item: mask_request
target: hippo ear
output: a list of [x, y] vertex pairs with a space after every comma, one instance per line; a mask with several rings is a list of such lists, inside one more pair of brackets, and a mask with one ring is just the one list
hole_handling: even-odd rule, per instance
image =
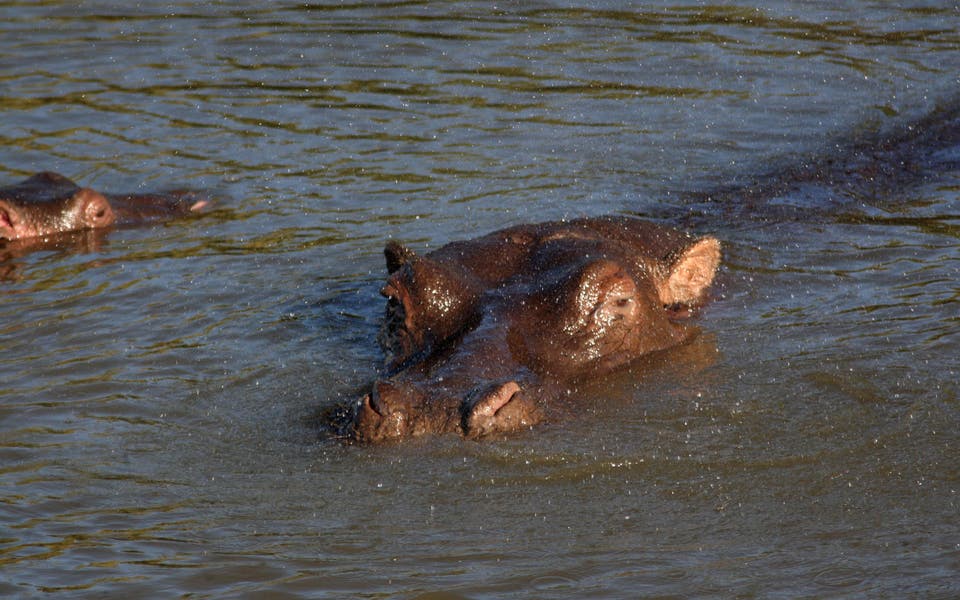
[[721, 246], [719, 241], [712, 237], [704, 237], [687, 247], [669, 269], [666, 278], [657, 284], [657, 289], [664, 306], [685, 305], [693, 305], [702, 299], [707, 289], [711, 285], [721, 257]]
[[388, 273], [392, 274], [411, 261], [416, 256], [415, 252], [402, 244], [393, 240], [387, 242], [384, 252]]

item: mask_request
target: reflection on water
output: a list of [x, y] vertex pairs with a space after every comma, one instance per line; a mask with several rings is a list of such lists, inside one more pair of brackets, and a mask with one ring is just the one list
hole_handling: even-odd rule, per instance
[[[193, 596], [401, 597], [847, 596], [956, 595], [957, 542], [958, 347], [960, 149], [956, 102], [960, 15], [954, 7], [772, 1], [759, 9], [686, 2], [634, 11], [610, 5], [445, 3], [329, 4], [0, 2], [0, 181], [10, 183], [39, 170], [55, 170], [104, 189], [204, 188], [226, 199], [205, 216], [155, 227], [75, 236], [26, 252], [8, 243], [0, 251], [0, 592], [7, 595]], [[383, 241], [394, 236], [423, 249], [521, 222], [606, 213], [632, 213], [715, 233], [727, 250], [716, 299], [702, 317], [704, 338], [657, 364], [641, 365], [586, 389], [569, 417], [501, 442], [469, 443], [450, 437], [384, 448], [344, 447], [320, 439], [313, 420], [318, 410], [354, 393], [374, 375]]]

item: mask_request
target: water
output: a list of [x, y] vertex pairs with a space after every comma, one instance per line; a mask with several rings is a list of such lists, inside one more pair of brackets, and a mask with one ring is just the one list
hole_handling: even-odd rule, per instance
[[[958, 311], [960, 304], [959, 8], [949, 3], [771, 2], [759, 10], [728, 3], [679, 2], [642, 9], [565, 3], [394, 3], [384, 4], [0, 1], [0, 180], [8, 184], [39, 170], [57, 170], [87, 185], [114, 191], [186, 187], [210, 189], [218, 208], [198, 218], [3, 258], [0, 318], [0, 593], [11, 596], [366, 598], [773, 597], [951, 597], [960, 594]], [[376, 374], [383, 240], [396, 236], [421, 250], [521, 222], [610, 213], [638, 214], [712, 233], [726, 241], [724, 267], [698, 343], [597, 383], [580, 400], [583, 415], [504, 440], [476, 443], [445, 437], [380, 448], [340, 446], [318, 433], [317, 412], [355, 393]], [[907, 132], [928, 117], [943, 130], [890, 151], [850, 158], [858, 141]], [[831, 177], [811, 178], [796, 170], [811, 164]]]

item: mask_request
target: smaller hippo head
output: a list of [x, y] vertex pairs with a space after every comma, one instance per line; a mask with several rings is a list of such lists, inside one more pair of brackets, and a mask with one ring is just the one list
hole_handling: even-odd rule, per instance
[[385, 249], [389, 276], [382, 292], [387, 298], [387, 309], [379, 340], [386, 353], [386, 374], [355, 404], [343, 433], [359, 441], [378, 442], [433, 433], [455, 432], [472, 439], [528, 427], [544, 418], [550, 401], [564, 394], [573, 382], [603, 375], [642, 356], [684, 343], [696, 330], [683, 321], [703, 301], [720, 261], [720, 243], [713, 237], [698, 238], [661, 226], [632, 218], [604, 218], [514, 227], [470, 241], [451, 244], [422, 257], [394, 242]]
[[190, 192], [175, 192], [156, 194], [105, 195], [88, 188], [82, 188], [68, 178], [55, 173], [43, 172], [35, 175], [16, 185], [0, 188], [0, 240], [21, 240], [86, 229], [101, 229], [117, 225], [138, 224], [188, 214], [204, 208], [209, 202]]
[[116, 216], [107, 198], [93, 190], [76, 186], [71, 180], [54, 173], [41, 173], [32, 177], [15, 187], [3, 189], [0, 195], [0, 239], [13, 240], [41, 236], [51, 233], [82, 229], [108, 227], [115, 222]]

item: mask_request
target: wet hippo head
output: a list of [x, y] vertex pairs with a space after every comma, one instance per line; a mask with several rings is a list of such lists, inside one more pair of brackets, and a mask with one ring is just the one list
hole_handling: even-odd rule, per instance
[[0, 240], [20, 240], [85, 229], [98, 229], [118, 225], [136, 224], [188, 214], [206, 206], [207, 201], [185, 192], [177, 192], [161, 194], [105, 195], [88, 188], [82, 188], [69, 179], [56, 173], [44, 172], [35, 175], [16, 185], [0, 188]]
[[549, 401], [561, 395], [571, 382], [602, 375], [641, 356], [683, 343], [696, 331], [682, 320], [702, 302], [720, 261], [720, 244], [714, 237], [699, 238], [638, 219], [613, 217], [518, 226], [465, 242], [455, 242], [422, 257], [394, 242], [385, 249], [389, 276], [382, 292], [387, 298], [387, 309], [379, 340], [386, 354], [386, 375], [354, 405], [343, 433], [359, 441], [377, 442], [432, 433], [455, 432], [471, 439], [527, 427], [541, 420]]
[[111, 226], [117, 218], [105, 196], [88, 188], [81, 188], [67, 178], [54, 173], [40, 173], [15, 186], [0, 189], [0, 239], [13, 240], [40, 236], [50, 233]]

